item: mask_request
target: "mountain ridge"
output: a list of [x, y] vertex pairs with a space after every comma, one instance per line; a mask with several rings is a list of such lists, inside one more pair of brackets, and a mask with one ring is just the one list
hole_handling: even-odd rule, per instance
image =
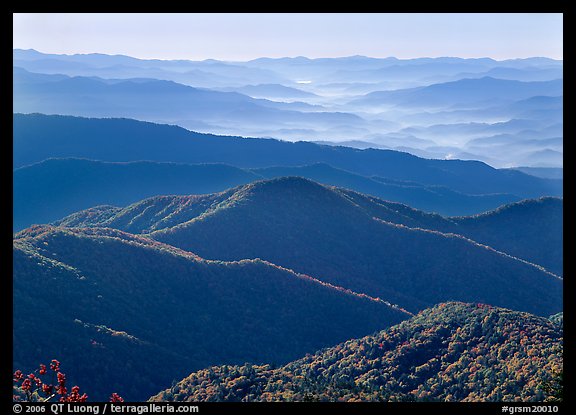
[[[19, 167], [51, 157], [63, 158], [67, 157], [86, 158], [103, 161], [133, 161], [140, 160], [194, 163], [223, 163], [242, 168], [258, 168], [276, 166], [295, 166], [323, 162], [335, 167], [366, 176], [376, 176], [398, 180], [419, 182], [425, 185], [443, 185], [466, 194], [511, 193], [524, 198], [546, 195], [556, 196], [562, 194], [562, 181], [538, 178], [516, 171], [497, 170], [481, 162], [454, 160], [431, 160], [392, 150], [372, 149], [361, 150], [345, 147], [323, 146], [307, 142], [285, 142], [269, 139], [244, 138], [195, 133], [179, 127], [124, 119], [90, 119], [78, 117], [14, 114], [14, 167]], [[76, 138], [80, 135], [85, 138], [80, 143]]]
[[[562, 223], [563, 203], [562, 199], [550, 197], [524, 200], [503, 205], [496, 209], [476, 215], [447, 217], [432, 213], [427, 213], [401, 203], [384, 200], [352, 190], [317, 183], [316, 190], [327, 189], [339, 197], [325, 203], [336, 205], [340, 199], [349, 202], [367, 217], [390, 224], [464, 238], [478, 245], [487, 246], [496, 251], [540, 267], [558, 275], [562, 275]], [[240, 185], [222, 192], [209, 195], [158, 196], [139, 201], [125, 208], [107, 207], [76, 212], [55, 222], [60, 225], [68, 226], [89, 225], [118, 227], [135, 233], [150, 233], [168, 231], [172, 227], [181, 229], [194, 220], [200, 220], [224, 207], [233, 207], [235, 201], [245, 199], [252, 189], [273, 188], [277, 185], [282, 185], [291, 191], [296, 190], [294, 184], [315, 182], [300, 176], [289, 176], [255, 181], [248, 185]], [[285, 197], [280, 189], [274, 189], [275, 194]], [[258, 205], [257, 201], [250, 199], [251, 203]], [[541, 244], [542, 240], [546, 241], [544, 248]]]
[[218, 163], [197, 164], [142, 161], [114, 162], [72, 158], [49, 158], [42, 161], [13, 169], [13, 231], [19, 231], [33, 224], [48, 223], [78, 211], [98, 205], [125, 206], [155, 195], [169, 195], [210, 194], [257, 180], [282, 176], [301, 176], [325, 184], [348, 188], [388, 200], [401, 202], [426, 211], [432, 211], [445, 215], [463, 215], [483, 212], [520, 198], [510, 194], [470, 195], [452, 190], [446, 187], [424, 185], [412, 182], [397, 181], [376, 177], [369, 177], [335, 168], [325, 163], [291, 167], [237, 168], [228, 164]]
[[[199, 199], [182, 197], [146, 200], [119, 211], [103, 210], [91, 218], [86, 212], [61, 220], [60, 225], [117, 227], [132, 232], [148, 234], [152, 238], [210, 259], [229, 260], [260, 258], [354, 291], [385, 299], [412, 312], [424, 308], [426, 304], [441, 302], [442, 298], [471, 299], [483, 293], [475, 300], [529, 309], [539, 314], [559, 311], [562, 280], [539, 265], [487, 246], [460, 235], [449, 235], [458, 224], [437, 215], [426, 214], [402, 205], [381, 201], [351, 191], [325, 186], [297, 176], [255, 182]], [[536, 286], [547, 292], [548, 300], [519, 301], [522, 295], [532, 297], [531, 290]], [[513, 288], [513, 280], [531, 282], [520, 290]], [[495, 284], [501, 287], [501, 293], [486, 288]], [[401, 216], [407, 214], [414, 218], [410, 224]], [[414, 255], [421, 255], [421, 262], [414, 261]], [[471, 285], [476, 287], [477, 293], [470, 292]], [[433, 225], [443, 231], [429, 230]], [[164, 222], [163, 217], [174, 218]], [[156, 212], [163, 213], [155, 219]]]
[[[524, 100], [536, 96], [562, 96], [563, 83], [562, 79], [550, 81], [521, 81], [500, 79], [486, 76], [481, 78], [474, 78], [462, 79], [416, 88], [392, 91], [373, 92], [362, 98], [352, 101], [351, 104], [364, 105], [382, 103], [386, 103], [388, 99], [393, 97], [395, 105], [421, 105], [452, 106], [456, 104], [474, 103], [490, 99], [509, 99]], [[531, 88], [529, 91], [523, 88]], [[442, 94], [437, 93], [442, 90]]]

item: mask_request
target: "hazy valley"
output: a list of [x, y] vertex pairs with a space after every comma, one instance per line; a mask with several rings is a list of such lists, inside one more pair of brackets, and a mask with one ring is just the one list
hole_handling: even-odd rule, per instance
[[14, 112], [64, 114], [94, 117], [124, 117], [178, 125], [199, 132], [256, 137], [270, 137], [291, 141], [322, 141], [351, 144], [356, 147], [389, 148], [432, 158], [449, 158], [485, 161], [495, 167], [562, 167], [563, 61], [541, 58], [503, 60], [450, 58], [380, 59], [358, 56], [343, 58], [310, 59], [306, 58], [258, 59], [243, 62], [142, 60], [120, 55], [49, 55], [30, 50], [14, 50]]

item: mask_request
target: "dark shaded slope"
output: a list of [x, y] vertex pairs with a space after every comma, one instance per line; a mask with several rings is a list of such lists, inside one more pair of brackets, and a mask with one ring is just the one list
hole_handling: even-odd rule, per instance
[[35, 227], [18, 234], [14, 242], [14, 366], [24, 370], [34, 370], [38, 364], [56, 358], [65, 364], [71, 382], [76, 382], [91, 394], [91, 400], [106, 399], [113, 390], [130, 400], [141, 400], [193, 370], [215, 364], [240, 364], [246, 362], [286, 362], [301, 355], [355, 336], [363, 335], [404, 320], [409, 315], [382, 302], [329, 285], [261, 260], [250, 260], [231, 263], [203, 260], [194, 255], [145, 238], [110, 229], [70, 229], [50, 227]]
[[324, 184], [346, 188], [387, 200], [399, 202], [425, 211], [438, 213], [445, 216], [478, 214], [496, 208], [504, 204], [518, 200], [518, 197], [511, 194], [493, 194], [473, 195], [455, 191], [443, 186], [436, 186], [424, 185], [413, 182], [387, 179], [379, 177], [368, 177], [332, 167], [326, 164], [321, 163], [308, 166], [290, 167], [274, 167], [262, 169], [253, 169], [252, 171], [266, 178], [270, 178], [286, 176], [301, 176]]
[[475, 240], [493, 247], [538, 264], [559, 275], [563, 275], [563, 199], [546, 197], [532, 200], [525, 200], [503, 206], [495, 210], [478, 215], [466, 217], [449, 218], [458, 225], [457, 231]]
[[214, 367], [193, 373], [174, 386], [152, 397], [152, 401], [413, 401], [544, 401], [549, 394], [543, 386], [562, 371], [563, 332], [561, 327], [546, 319], [523, 313], [477, 304], [445, 303], [423, 311], [411, 319], [379, 333], [323, 350], [277, 369], [268, 366], [226, 366]]
[[562, 194], [562, 181], [534, 177], [517, 171], [497, 170], [481, 162], [453, 160], [428, 160], [397, 151], [372, 149], [360, 150], [347, 147], [327, 146], [304, 142], [291, 143], [268, 139], [251, 139], [194, 133], [178, 127], [121, 119], [92, 119], [64, 116], [28, 115], [14, 114], [14, 166], [18, 167], [53, 157], [76, 157], [107, 161], [132, 161], [143, 160], [194, 163], [223, 163], [241, 167], [300, 166], [319, 162], [366, 176], [378, 176], [390, 179], [417, 182], [426, 185], [440, 185], [469, 194], [508, 193], [523, 197], [532, 197]]
[[537, 264], [558, 275], [563, 275], [563, 198], [546, 197], [535, 199], [528, 199], [504, 205], [494, 210], [473, 216], [445, 217], [424, 212], [399, 203], [393, 203], [347, 190], [339, 189], [356, 203], [368, 211], [373, 216], [383, 220], [412, 227], [423, 228], [442, 232], [459, 234], [475, 241], [524, 260]]

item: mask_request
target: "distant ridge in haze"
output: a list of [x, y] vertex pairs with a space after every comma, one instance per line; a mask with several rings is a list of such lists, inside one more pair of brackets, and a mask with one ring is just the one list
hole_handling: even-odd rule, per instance
[[439, 186], [427, 186], [416, 183], [364, 176], [332, 167], [324, 163], [295, 167], [273, 167], [257, 169], [242, 169], [223, 164], [192, 164], [142, 161], [122, 162], [106, 162], [83, 159], [51, 159], [14, 169], [13, 175], [13, 230], [19, 231], [33, 224], [49, 223], [80, 210], [99, 205], [125, 206], [145, 198], [160, 195], [182, 195], [215, 193], [240, 185], [267, 178], [286, 176], [299, 176], [309, 178], [324, 184], [348, 188], [388, 200], [401, 202], [423, 210], [436, 212], [446, 215], [463, 215], [480, 213], [509, 202], [519, 200], [517, 196], [505, 194], [470, 195]]
[[499, 170], [477, 161], [423, 159], [409, 154], [396, 151], [371, 149], [361, 150], [345, 147], [323, 146], [307, 142], [292, 143], [268, 139], [254, 139], [194, 133], [179, 127], [122, 119], [92, 119], [76, 117], [14, 114], [14, 168], [51, 158], [74, 157], [105, 161], [137, 161], [142, 160], [193, 163], [223, 163], [243, 168], [255, 168], [277, 166], [299, 166], [316, 163], [323, 163], [365, 176], [377, 176], [389, 179], [416, 182], [425, 185], [440, 185], [466, 194], [509, 193], [522, 198], [545, 196], [558, 196], [562, 194], [562, 181], [539, 178], [511, 170]]
[[90, 117], [122, 117], [177, 124], [192, 128], [206, 127], [211, 131], [218, 131], [223, 128], [227, 131], [251, 131], [255, 129], [276, 128], [283, 125], [288, 126], [294, 124], [327, 128], [337, 125], [362, 125], [365, 121], [359, 116], [352, 113], [329, 111], [306, 111], [312, 108], [309, 104], [280, 102], [263, 99], [258, 99], [233, 91], [229, 92], [188, 86], [173, 81], [144, 78], [128, 79], [103, 79], [99, 77], [59, 77], [28, 72], [20, 68], [14, 68], [14, 87], [13, 108], [15, 112], [62, 114]]
[[202, 164], [162, 163], [141, 161], [127, 162], [101, 162], [84, 159], [48, 159], [41, 162], [15, 169], [13, 177], [14, 189], [13, 209], [14, 213], [13, 229], [18, 231], [33, 224], [49, 223], [77, 211], [99, 205], [125, 206], [145, 198], [158, 195], [214, 193], [262, 178], [250, 171], [222, 164]]
[[[451, 57], [404, 59], [357, 56], [311, 59], [304, 57], [272, 59], [264, 58], [243, 62], [137, 59], [130, 56], [97, 54], [58, 55], [13, 49], [14, 111], [25, 113], [34, 112], [92, 117], [125, 117], [154, 122], [173, 124], [204, 133], [258, 137], [271, 137], [291, 141], [368, 142], [377, 147], [403, 151], [428, 158], [480, 160], [498, 168], [521, 166], [538, 167], [562, 167], [562, 143], [550, 144], [546, 139], [562, 137], [563, 109], [563, 60], [536, 58], [499, 60], [487, 58], [465, 58]], [[503, 134], [515, 136], [506, 146], [479, 146], [467, 143], [473, 139]], [[469, 124], [487, 131], [479, 136]]]
[[352, 102], [357, 105], [368, 105], [391, 104], [403, 106], [440, 107], [454, 106], [456, 104], [465, 104], [478, 103], [488, 100], [502, 101], [527, 99], [534, 96], [561, 96], [563, 92], [563, 80], [525, 82], [513, 80], [505, 80], [488, 77], [478, 79], [463, 79], [451, 82], [436, 84], [430, 86], [396, 91], [373, 92]]

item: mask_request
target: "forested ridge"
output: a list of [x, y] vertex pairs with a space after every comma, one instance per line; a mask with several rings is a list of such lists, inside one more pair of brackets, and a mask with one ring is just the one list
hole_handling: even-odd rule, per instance
[[[58, 221], [57, 225], [110, 227], [141, 234], [208, 259], [233, 261], [249, 258], [259, 258], [312, 276], [326, 282], [387, 300], [411, 312], [430, 307], [440, 302], [455, 300], [486, 303], [526, 311], [545, 316], [561, 311], [562, 279], [536, 264], [507, 253], [505, 238], [501, 237], [498, 250], [457, 233], [462, 227], [466, 231], [468, 223], [460, 224], [461, 218], [446, 218], [344, 189], [327, 186], [299, 177], [285, 177], [246, 184], [217, 194], [196, 196], [161, 196], [143, 200], [125, 208], [103, 207], [80, 212]], [[527, 211], [531, 211], [539, 228], [549, 225], [547, 205], [562, 207], [560, 201], [553, 203], [526, 202]], [[498, 234], [498, 214], [487, 226]], [[542, 243], [535, 236], [527, 245], [535, 248]], [[557, 239], [549, 238], [550, 250], [557, 249]], [[530, 225], [525, 219], [516, 226]], [[555, 217], [556, 207], [549, 216]]]
[[280, 367], [269, 365], [218, 366], [195, 372], [172, 387], [151, 398], [160, 401], [510, 401], [544, 401], [557, 399], [549, 387], [562, 373], [563, 327], [547, 319], [528, 314], [482, 304], [444, 303], [423, 311], [411, 319], [373, 335], [345, 342]]

